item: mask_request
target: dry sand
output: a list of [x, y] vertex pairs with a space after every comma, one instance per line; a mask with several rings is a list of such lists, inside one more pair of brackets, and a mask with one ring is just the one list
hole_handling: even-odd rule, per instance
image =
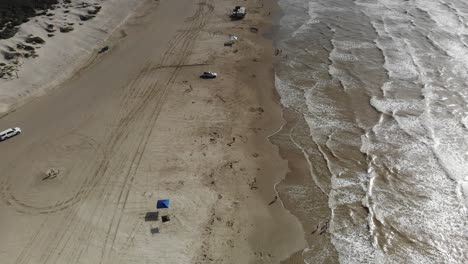
[[[82, 66], [90, 63], [96, 53], [103, 47], [105, 42], [114, 31], [131, 16], [133, 11], [144, 1], [136, 0], [103, 0], [99, 1], [89, 0], [74, 1], [67, 3], [62, 0], [55, 9], [47, 12], [48, 15], [42, 15], [33, 18], [28, 22], [21, 25], [17, 34], [13, 38], [0, 40], [0, 62], [15, 69], [11, 77], [0, 78], [0, 115], [10, 111], [34, 97], [43, 95], [50, 90], [69, 78]], [[24, 53], [24, 50], [18, 49], [17, 44], [24, 44], [35, 48], [34, 52], [37, 57], [26, 58], [23, 56], [9, 61], [4, 58], [3, 53], [9, 51], [9, 47], [14, 48], [15, 52]], [[45, 44], [33, 44], [25, 43], [25, 39], [29, 36], [39, 37], [44, 40]], [[94, 18], [86, 21], [81, 21], [80, 16], [89, 16], [87, 10], [96, 10], [96, 7], [100, 8]], [[60, 27], [69, 27], [73, 31], [65, 33], [60, 32]], [[114, 39], [126, 35], [123, 30], [114, 35]], [[52, 27], [50, 32], [46, 31], [49, 25]]]
[[[0, 176], [1, 199], [0, 210], [0, 259], [5, 263], [277, 263], [304, 248], [306, 244], [301, 225], [283, 206], [279, 199], [271, 204], [277, 194], [273, 186], [287, 174], [287, 164], [279, 155], [278, 150], [267, 138], [282, 126], [281, 111], [274, 94], [271, 43], [260, 35], [269, 29], [269, 14], [273, 8], [270, 0], [248, 1], [249, 16], [243, 21], [230, 21], [226, 12], [238, 1], [192, 0], [162, 0], [146, 2], [124, 26], [125, 38], [117, 34], [109, 41], [119, 41], [110, 52], [103, 54], [52, 92], [28, 103], [0, 119], [0, 127], [21, 126], [23, 135], [1, 143]], [[159, 210], [161, 215], [170, 214], [171, 222], [145, 222], [145, 213], [155, 210], [155, 201], [161, 198], [171, 198], [171, 208]], [[204, 70], [217, 71], [220, 77], [213, 80], [202, 80], [197, 77]], [[223, 47], [229, 33], [241, 39], [232, 47]], [[46, 178], [46, 172], [52, 168], [60, 171], [56, 178]], [[160, 233], [151, 235], [150, 229], [159, 226]], [[250, 27], [258, 28], [260, 32], [252, 33]], [[208, 64], [203, 66], [182, 66], [193, 64]]]

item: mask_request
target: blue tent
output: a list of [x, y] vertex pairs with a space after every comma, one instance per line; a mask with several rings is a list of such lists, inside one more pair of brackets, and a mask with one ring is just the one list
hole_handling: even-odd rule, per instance
[[164, 199], [162, 200], [158, 200], [157, 202], [157, 206], [158, 210], [160, 208], [169, 208], [170, 201], [168, 199]]

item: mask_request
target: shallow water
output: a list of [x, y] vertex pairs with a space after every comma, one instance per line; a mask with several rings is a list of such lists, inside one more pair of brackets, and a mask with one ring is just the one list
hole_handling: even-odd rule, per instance
[[[299, 144], [311, 164], [311, 176], [315, 184], [328, 195], [328, 205], [331, 212], [329, 230], [332, 244], [338, 253], [340, 263], [468, 263], [468, 220], [467, 216], [468, 192], [468, 4], [463, 1], [393, 0], [279, 0], [284, 14], [277, 37], [281, 58], [276, 69], [276, 83], [283, 105], [302, 114], [309, 130], [303, 133], [311, 144]], [[303, 254], [308, 263], [321, 263], [321, 258], [315, 254]]]

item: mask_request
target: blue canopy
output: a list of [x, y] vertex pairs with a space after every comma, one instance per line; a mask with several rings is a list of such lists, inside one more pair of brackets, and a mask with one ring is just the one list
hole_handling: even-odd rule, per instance
[[161, 200], [158, 200], [157, 202], [157, 206], [158, 210], [160, 208], [169, 208], [170, 201], [168, 200], [170, 199], [165, 199]]

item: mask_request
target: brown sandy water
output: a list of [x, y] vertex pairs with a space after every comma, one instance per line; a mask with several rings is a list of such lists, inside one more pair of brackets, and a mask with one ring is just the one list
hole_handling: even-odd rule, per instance
[[467, 75], [467, 53], [464, 22], [468, 8], [463, 1], [443, 2], [409, 1], [358, 1], [284, 0], [279, 2], [283, 12], [277, 33], [278, 59], [276, 67], [276, 86], [285, 107], [284, 116], [288, 123], [270, 140], [280, 146], [282, 156], [289, 161], [290, 171], [285, 181], [277, 186], [288, 209], [299, 218], [304, 228], [309, 248], [296, 254], [291, 260], [293, 264], [302, 259], [309, 263], [462, 263], [467, 261], [466, 181], [467, 119], [465, 79]]

